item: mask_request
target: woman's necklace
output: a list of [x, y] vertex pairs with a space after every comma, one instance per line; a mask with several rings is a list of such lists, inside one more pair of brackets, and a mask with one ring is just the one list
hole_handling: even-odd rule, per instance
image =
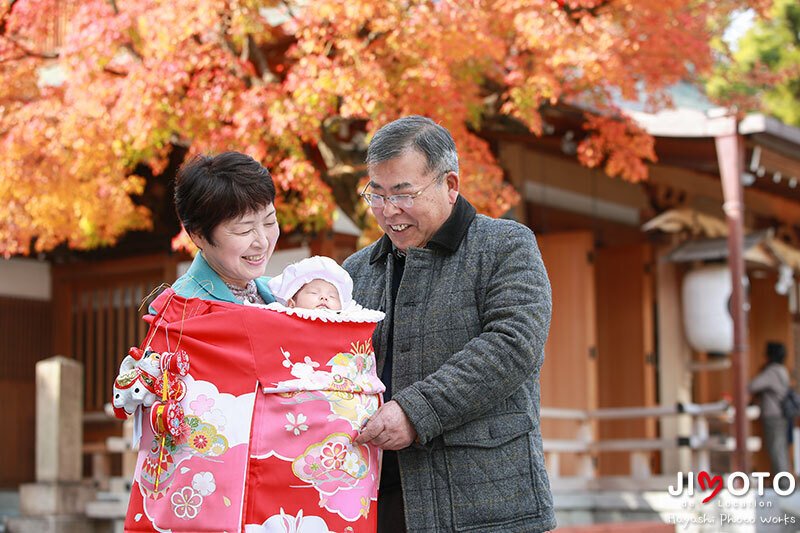
[[244, 288], [242, 288], [226, 283], [226, 285], [230, 290], [236, 299], [243, 302], [246, 301], [250, 303], [265, 304], [266, 303], [258, 292], [257, 287], [254, 280], [250, 280]]

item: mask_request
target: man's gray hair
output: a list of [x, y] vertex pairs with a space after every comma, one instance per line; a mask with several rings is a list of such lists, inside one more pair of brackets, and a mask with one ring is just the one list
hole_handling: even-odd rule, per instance
[[450, 171], [458, 173], [459, 169], [457, 150], [452, 136], [448, 130], [427, 117], [416, 115], [410, 115], [396, 120], [380, 128], [375, 134], [369, 146], [366, 161], [368, 166], [394, 159], [402, 155], [410, 149], [414, 149], [423, 155], [427, 160], [426, 171], [441, 174]]

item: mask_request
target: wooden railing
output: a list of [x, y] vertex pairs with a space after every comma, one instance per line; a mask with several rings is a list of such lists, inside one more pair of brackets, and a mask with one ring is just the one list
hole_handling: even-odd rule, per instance
[[[686, 448], [692, 453], [692, 469], [711, 471], [711, 452], [731, 453], [736, 447], [735, 439], [730, 436], [710, 435], [709, 420], [716, 417], [731, 424], [735, 412], [728, 402], [720, 402], [705, 404], [682, 403], [666, 406], [613, 408], [586, 410], [542, 407], [541, 420], [564, 420], [576, 422], [575, 438], [569, 439], [551, 439], [543, 434], [543, 444], [549, 476], [555, 488], [602, 488], [610, 485], [597, 475], [596, 458], [599, 453], [615, 451], [629, 453], [630, 476], [625, 477], [629, 486], [642, 486], [655, 479], [650, 464], [650, 453]], [[593, 438], [593, 424], [597, 421], [624, 420], [647, 418], [659, 418], [686, 415], [692, 417], [692, 429], [690, 434], [671, 438], [610, 439], [603, 440]], [[564, 454], [576, 455], [578, 460], [578, 471], [576, 476], [561, 476], [560, 461]], [[761, 447], [761, 438], [749, 437], [747, 441], [747, 451], [758, 451]], [[752, 420], [758, 418], [760, 409], [756, 406], [749, 406], [746, 412], [747, 419]]]
[[[597, 454], [604, 452], [624, 452], [629, 454], [631, 475], [614, 478], [633, 486], [649, 480], [660, 484], [658, 476], [654, 476], [650, 468], [649, 453], [684, 448], [691, 450], [692, 456], [691, 469], [697, 471], [711, 471], [710, 453], [714, 452], [729, 453], [735, 449], [735, 438], [728, 436], [714, 436], [709, 433], [709, 419], [718, 418], [729, 423], [733, 421], [734, 409], [725, 401], [707, 404], [684, 403], [668, 406], [617, 408], [600, 409], [591, 411], [542, 407], [541, 419], [566, 420], [576, 422], [576, 434], [574, 439], [551, 439], [544, 435], [543, 444], [550, 479], [555, 488], [607, 488], [609, 478], [605, 480], [597, 474], [595, 462]], [[673, 438], [615, 439], [593, 439], [592, 434], [593, 421], [638, 419], [649, 417], [659, 418], [686, 414], [692, 418], [692, 430], [690, 434]], [[122, 476], [126, 479], [131, 479], [136, 458], [130, 447], [133, 419], [127, 419], [123, 436], [109, 437], [100, 443], [84, 446], [84, 453], [92, 457], [92, 477], [103, 486], [103, 480], [108, 477], [109, 465], [112, 455], [122, 455]], [[577, 475], [568, 477], [560, 476], [560, 457], [569, 454], [578, 456], [580, 468]], [[748, 450], [752, 452], [761, 449], [760, 437], [749, 437], [747, 443]], [[751, 420], [758, 418], [760, 409], [756, 406], [749, 406], [746, 412], [747, 418]], [[112, 417], [111, 406], [106, 405], [106, 414], [88, 415], [84, 417]], [[674, 472], [664, 472], [670, 477], [674, 478]]]

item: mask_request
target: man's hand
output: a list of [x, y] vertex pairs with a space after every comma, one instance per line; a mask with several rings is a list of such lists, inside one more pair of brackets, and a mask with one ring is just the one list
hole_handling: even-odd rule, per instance
[[378, 409], [369, 420], [354, 442], [359, 445], [371, 443], [385, 450], [398, 450], [408, 447], [415, 439], [417, 435], [416, 430], [398, 403], [394, 401], [389, 401]]

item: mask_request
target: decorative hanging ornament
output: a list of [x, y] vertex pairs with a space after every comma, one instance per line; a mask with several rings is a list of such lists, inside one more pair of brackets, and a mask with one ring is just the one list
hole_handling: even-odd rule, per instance
[[188, 374], [190, 366], [188, 354], [183, 349], [176, 352], [166, 352], [162, 354], [161, 361], [161, 370], [182, 377], [186, 376]]
[[178, 444], [183, 441], [188, 433], [188, 426], [185, 422], [185, 415], [182, 405], [177, 401], [169, 400], [165, 402], [158, 401], [153, 404], [150, 414], [150, 422], [151, 428], [156, 435], [161, 436], [169, 435], [174, 443]]

